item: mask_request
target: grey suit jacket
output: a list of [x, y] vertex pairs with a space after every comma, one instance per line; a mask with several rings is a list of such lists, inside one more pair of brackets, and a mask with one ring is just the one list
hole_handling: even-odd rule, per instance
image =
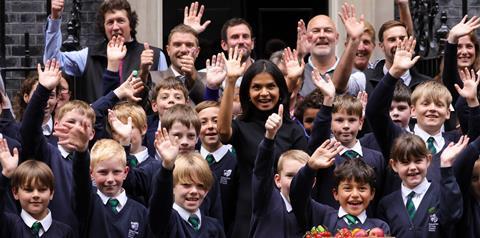
[[[194, 80], [188, 77], [185, 82], [185, 86], [189, 93], [189, 97], [192, 102], [196, 104], [201, 103], [204, 99], [205, 87], [206, 73], [202, 72], [197, 72], [197, 78], [198, 79]], [[176, 78], [171, 68], [166, 69], [168, 70], [162, 71], [150, 71], [150, 75], [153, 83], [152, 88], [155, 88], [155, 85], [162, 80], [168, 77]]]

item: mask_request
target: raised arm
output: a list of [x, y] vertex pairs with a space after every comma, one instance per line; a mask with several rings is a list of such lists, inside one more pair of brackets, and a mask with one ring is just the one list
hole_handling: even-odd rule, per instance
[[201, 23], [201, 19], [202, 19], [205, 7], [202, 4], [199, 9], [199, 3], [197, 2], [192, 2], [190, 6], [190, 9], [187, 5], [184, 10], [184, 17], [183, 24], [187, 25], [191, 27], [199, 34], [203, 32], [211, 22], [210, 20], [205, 21], [202, 25]]
[[274, 159], [273, 155], [274, 149], [274, 140], [276, 135], [282, 124], [283, 105], [279, 105], [278, 113], [274, 113], [270, 115], [265, 124], [265, 137], [261, 142], [256, 157], [255, 164], [253, 169], [252, 186], [252, 193], [253, 197], [252, 202], [253, 214], [260, 217], [262, 214], [266, 214], [271, 198], [273, 192], [278, 191], [274, 189]]
[[178, 139], [172, 140], [169, 138], [167, 130], [164, 127], [162, 130], [157, 132], [155, 142], [155, 147], [157, 151], [161, 156], [163, 160], [162, 162], [162, 166], [159, 171], [155, 176], [153, 180], [154, 185], [150, 201], [149, 214], [148, 212], [150, 227], [152, 232], [155, 236], [160, 237], [168, 232], [171, 221], [172, 211], [172, 205], [174, 201], [173, 194], [173, 171], [175, 160], [179, 150]]
[[459, 120], [462, 132], [467, 133], [473, 141], [478, 135], [479, 126], [474, 125], [479, 121], [475, 121], [478, 119], [479, 102], [477, 96], [477, 90], [479, 82], [479, 79], [473, 69], [463, 68], [465, 69], [459, 70], [460, 77], [463, 87], [460, 87], [459, 84], [455, 84], [454, 86], [460, 97], [455, 104], [455, 108], [457, 112], [457, 116]]
[[290, 92], [294, 92], [295, 87], [297, 86], [299, 81], [301, 81], [305, 66], [305, 63], [302, 58], [300, 58], [299, 59], [297, 50], [294, 49], [293, 51], [288, 47], [284, 49], [282, 58], [285, 63], [286, 68], [287, 72], [286, 81], [289, 93]]
[[409, 0], [396, 0], [396, 3], [398, 7], [400, 18], [400, 22], [404, 23], [406, 26], [407, 32], [409, 36], [415, 37], [415, 33], [414, 29], [413, 22], [409, 6]]
[[360, 43], [360, 38], [364, 31], [365, 24], [364, 23], [364, 17], [362, 14], [358, 20], [356, 17], [356, 13], [354, 5], [349, 5], [348, 3], [344, 3], [342, 7], [342, 11], [339, 16], [343, 23], [345, 27], [347, 34], [347, 43], [343, 53], [337, 66], [334, 72], [332, 80], [338, 93], [341, 94], [347, 92], [348, 82], [353, 68], [355, 56], [357, 52], [357, 49]]
[[48, 61], [45, 65], [45, 70], [42, 71], [39, 63], [37, 69], [39, 77], [39, 83], [30, 100], [25, 110], [20, 129], [20, 133], [22, 141], [22, 147], [23, 151], [21, 161], [23, 161], [27, 158], [33, 157], [50, 165], [49, 147], [46, 139], [42, 132], [42, 119], [44, 115], [44, 108], [46, 107], [48, 99], [52, 90], [57, 86], [61, 78], [60, 71], [60, 66], [57, 60]]
[[218, 55], [213, 55], [211, 60], [209, 59], [206, 60], [206, 88], [204, 96], [204, 100], [218, 101], [219, 97], [219, 89], [221, 85], [225, 79], [227, 74], [225, 67], [225, 63], [221, 53], [217, 54]]
[[324, 80], [319, 73], [315, 68], [312, 72], [312, 79], [317, 88], [320, 90], [323, 96], [323, 104], [320, 109], [316, 116], [314, 121], [310, 139], [308, 143], [308, 153], [311, 154], [326, 140], [330, 138], [331, 132], [331, 126], [333, 103], [336, 89], [328, 73]]
[[396, 84], [401, 76], [419, 60], [419, 55], [412, 59], [416, 42], [411, 36], [398, 43], [393, 64], [389, 71], [375, 88], [371, 94], [365, 111], [366, 117], [370, 124], [379, 145], [386, 160], [390, 159], [390, 149], [396, 137], [405, 131], [405, 130], [394, 124], [389, 115], [389, 110]]
[[246, 63], [241, 63], [241, 55], [237, 45], [235, 49], [229, 48], [228, 59], [223, 54], [222, 56], [224, 59], [227, 71], [227, 81], [226, 85], [221, 102], [220, 109], [218, 116], [217, 128], [219, 132], [220, 138], [223, 143], [227, 143], [230, 139], [232, 135], [232, 123], [234, 90], [236, 81], [244, 72], [246, 67]]

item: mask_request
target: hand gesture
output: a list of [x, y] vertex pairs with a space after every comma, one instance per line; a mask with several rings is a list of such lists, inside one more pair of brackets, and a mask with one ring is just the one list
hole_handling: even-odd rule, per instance
[[206, 83], [208, 88], [213, 89], [218, 89], [222, 83], [225, 78], [227, 74], [225, 67], [225, 63], [221, 53], [212, 56], [211, 63], [209, 59], [206, 60]]
[[51, 15], [52, 19], [56, 19], [60, 18], [64, 8], [64, 0], [52, 0], [51, 3]]
[[125, 46], [124, 43], [124, 38], [121, 36], [112, 36], [112, 37], [108, 44], [107, 45], [107, 57], [109, 61], [116, 61], [120, 62], [125, 56], [127, 52], [126, 44]]
[[336, 90], [331, 78], [328, 74], [325, 75], [325, 79], [323, 78], [322, 77], [317, 69], [312, 70], [312, 80], [314, 84], [321, 92], [324, 96], [325, 97], [334, 98]]
[[18, 166], [19, 154], [17, 148], [13, 148], [13, 155], [9, 152], [8, 144], [6, 139], [0, 139], [0, 161], [2, 169], [2, 174], [9, 179], [17, 167]]
[[329, 167], [332, 166], [335, 160], [335, 157], [343, 148], [340, 143], [333, 140], [327, 139], [321, 146], [317, 148], [308, 161], [308, 166], [313, 169], [316, 170]]
[[113, 133], [112, 132], [112, 137], [116, 140], [122, 145], [125, 146], [130, 144], [131, 142], [132, 133], [133, 129], [132, 124], [132, 118], [128, 116], [127, 122], [126, 124], [119, 120], [115, 112], [115, 111], [109, 109], [108, 112], [108, 121]]
[[61, 78], [60, 63], [54, 59], [50, 60], [48, 60], [45, 64], [45, 68], [43, 72], [39, 63], [37, 66], [37, 70], [40, 84], [49, 90], [53, 90], [59, 83]]
[[298, 58], [304, 59], [302, 58], [307, 55], [310, 51], [311, 46], [311, 42], [308, 40], [308, 36], [306, 28], [306, 26], [303, 20], [302, 19], [298, 21], [297, 26], [297, 36], [296, 49], [298, 53]]
[[143, 99], [138, 97], [134, 96], [137, 95], [143, 91], [144, 87], [143, 83], [141, 78], [137, 77], [133, 77], [133, 71], [132, 73], [127, 80], [114, 90], [114, 92], [117, 97], [122, 100], [127, 100], [133, 102], [137, 102]]
[[58, 144], [63, 146], [67, 152], [71, 152], [75, 151], [84, 152], [88, 149], [88, 144], [89, 140], [93, 138], [93, 131], [87, 118], [78, 123], [64, 122], [55, 126], [54, 134], [58, 139]]
[[154, 53], [153, 49], [150, 49], [149, 45], [146, 41], [144, 44], [144, 49], [141, 54], [140, 59], [141, 63], [140, 64], [140, 70], [143, 72], [148, 72], [153, 64], [154, 60]]
[[162, 130], [158, 130], [155, 135], [155, 140], [154, 145], [157, 152], [160, 156], [162, 159], [162, 163], [163, 167], [167, 169], [172, 170], [174, 166], [175, 160], [179, 152], [179, 146], [178, 137], [173, 138], [173, 141], [169, 136], [167, 131], [166, 128], [162, 128]]
[[462, 69], [464, 70], [460, 70], [459, 74], [461, 79], [463, 83], [463, 88], [462, 88], [457, 84], [454, 85], [456, 89], [460, 96], [464, 97], [467, 101], [468, 102], [474, 102], [479, 99], [477, 99], [477, 89], [479, 82], [479, 78], [475, 73], [475, 72], [472, 68], [469, 72], [469, 69], [467, 68]]
[[365, 91], [360, 91], [359, 93], [358, 91], [357, 97], [361, 103], [363, 108], [363, 111], [365, 111], [367, 103], [368, 103], [368, 93]]
[[211, 22], [210, 20], [205, 21], [202, 25], [201, 23], [201, 19], [203, 15], [204, 11], [204, 5], [201, 5], [199, 11], [198, 9], [199, 3], [197, 2], [193, 2], [192, 4], [191, 2], [190, 10], [186, 5], [184, 12], [184, 19], [183, 23], [191, 27], [199, 34], [205, 30], [206, 28]]
[[222, 52], [222, 56], [225, 62], [227, 72], [227, 76], [229, 80], [233, 80], [234, 82], [244, 73], [246, 66], [246, 62], [242, 63], [241, 61], [242, 55], [241, 55], [237, 45], [234, 49], [230, 47], [228, 54], [228, 60]]
[[284, 108], [283, 109], [283, 104], [280, 104], [278, 109], [278, 113], [274, 113], [269, 116], [265, 124], [265, 130], [266, 128], [265, 137], [269, 139], [274, 139], [275, 136], [282, 125]]
[[472, 18], [467, 21], [468, 15], [465, 15], [461, 21], [450, 30], [448, 37], [448, 42], [456, 44], [457, 42], [458, 44], [458, 39], [463, 36], [467, 35], [479, 27], [480, 27], [480, 20], [477, 16], [473, 16]]
[[365, 25], [364, 21], [364, 17], [363, 13], [358, 21], [356, 18], [356, 11], [354, 5], [349, 5], [348, 3], [344, 3], [342, 7], [342, 12], [338, 13], [340, 18], [345, 26], [346, 31], [348, 36], [353, 40], [358, 39], [360, 38], [364, 31]]
[[455, 161], [457, 156], [468, 144], [469, 139], [468, 136], [461, 136], [457, 143], [450, 142], [446, 148], [443, 151], [440, 157], [441, 161], [441, 167], [451, 167], [454, 162]]
[[192, 79], [196, 79], [196, 74], [197, 72], [195, 67], [195, 63], [197, 52], [197, 48], [193, 48], [195, 49], [191, 49], [191, 50], [188, 54], [184, 55], [181, 56], [179, 62], [180, 69], [184, 75], [189, 77]]
[[396, 78], [400, 78], [405, 72], [415, 65], [415, 63], [419, 60], [420, 56], [417, 56], [412, 59], [414, 52], [416, 41], [411, 35], [409, 38], [406, 38], [398, 43], [397, 46], [392, 66], [389, 71], [392, 76]]
[[300, 78], [304, 72], [305, 64], [303, 60], [304, 59], [298, 58], [298, 53], [294, 48], [293, 53], [289, 46], [288, 47], [284, 49], [282, 58], [285, 63], [286, 68], [287, 72], [287, 78], [290, 80], [296, 80]]

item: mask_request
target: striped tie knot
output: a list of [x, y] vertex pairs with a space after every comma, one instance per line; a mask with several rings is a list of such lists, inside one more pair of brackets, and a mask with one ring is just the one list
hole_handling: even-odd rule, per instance
[[119, 201], [118, 200], [114, 198], [110, 198], [107, 202], [107, 203], [110, 207], [112, 211], [114, 214], [118, 214], [117, 206], [119, 205]]
[[348, 214], [343, 217], [346, 219], [346, 220], [349, 226], [354, 225], [358, 223], [359, 223], [359, 219], [355, 216]]
[[198, 231], [200, 227], [200, 221], [197, 215], [193, 214], [188, 218], [188, 221], [194, 229], [196, 231]]
[[42, 227], [42, 224], [40, 222], [36, 221], [36, 223], [35, 221], [31, 227], [31, 230], [33, 237], [38, 238], [39, 236], [39, 232]]
[[215, 162], [214, 156], [212, 154], [208, 154], [206, 157], [206, 160], [210, 166], [211, 165]]
[[435, 139], [433, 137], [429, 137], [427, 140], [427, 146], [428, 150], [433, 154], [431, 155], [436, 154], [437, 151], [434, 145]]
[[416, 210], [415, 206], [413, 202], [413, 197], [415, 196], [415, 192], [413, 191], [407, 195], [407, 199], [406, 206], [407, 212], [409, 216], [410, 220], [413, 220]]

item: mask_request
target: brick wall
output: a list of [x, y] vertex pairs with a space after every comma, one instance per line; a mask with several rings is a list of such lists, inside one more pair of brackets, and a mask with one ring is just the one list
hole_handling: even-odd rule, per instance
[[[30, 65], [25, 65], [30, 67], [42, 62], [44, 43], [44, 32], [47, 16], [47, 1], [43, 0], [5, 0], [5, 10], [6, 16], [5, 31], [6, 35], [5, 39], [6, 43], [6, 65], [3, 67], [14, 67], [25, 66], [24, 58], [25, 52], [25, 46], [24, 33], [27, 32], [30, 34], [29, 40], [31, 61]], [[96, 9], [103, 0], [81, 0], [81, 26], [80, 39], [82, 47], [90, 46], [103, 37], [95, 31], [95, 19]], [[6, 76], [6, 87], [10, 97], [18, 89], [24, 76], [22, 72], [8, 72]], [[62, 27], [63, 39], [66, 39], [66, 28], [72, 6], [72, 0], [65, 0], [65, 9], [63, 15], [63, 22]]]

